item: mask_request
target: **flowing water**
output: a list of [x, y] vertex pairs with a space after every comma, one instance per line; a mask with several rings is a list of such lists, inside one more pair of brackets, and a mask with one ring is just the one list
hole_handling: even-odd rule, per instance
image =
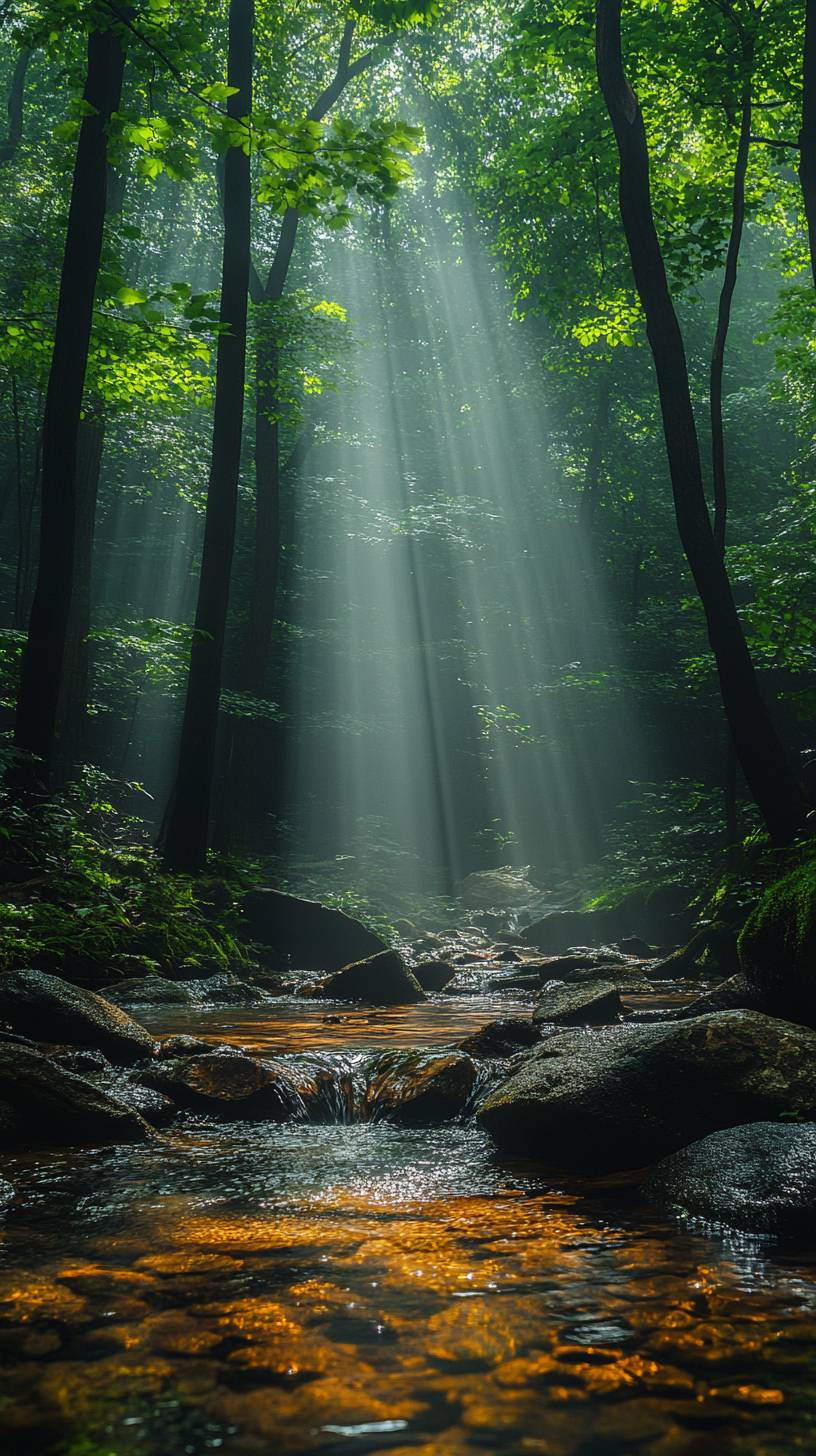
[[[189, 1114], [164, 1140], [142, 1147], [9, 1158], [0, 1167], [19, 1194], [5, 1222], [0, 1268], [0, 1450], [10, 1453], [70, 1452], [72, 1456], [193, 1456], [215, 1451], [251, 1456], [293, 1453], [467, 1456], [471, 1453], [540, 1453], [544, 1456], [720, 1456], [720, 1452], [759, 1456], [816, 1449], [816, 1258], [806, 1249], [780, 1250], [747, 1237], [682, 1228], [643, 1209], [631, 1186], [583, 1183], [499, 1156], [472, 1122], [411, 1130], [382, 1123], [320, 1124], [221, 1123]], [[223, 1010], [199, 1021], [218, 1040], [228, 1030], [261, 1047], [280, 1046], [272, 1018]], [[355, 1011], [349, 1021], [324, 1023], [325, 1047], [378, 1045], [379, 1029]], [[282, 1009], [287, 1050], [319, 1048], [319, 1015]], [[392, 1014], [390, 1044], [430, 1042], [427, 1006]], [[496, 1013], [471, 1001], [468, 1031]]]

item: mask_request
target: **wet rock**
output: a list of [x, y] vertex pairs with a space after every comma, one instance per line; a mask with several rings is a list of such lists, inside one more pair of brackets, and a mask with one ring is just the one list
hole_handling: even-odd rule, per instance
[[45, 1041], [76, 1046], [98, 1048], [113, 1061], [128, 1064], [152, 1054], [153, 1040], [148, 1032], [116, 1005], [94, 992], [82, 989], [54, 976], [36, 970], [20, 970], [0, 973], [0, 1017], [17, 1032]]
[[750, 985], [744, 975], [739, 973], [732, 976], [690, 1002], [677, 1013], [683, 1019], [717, 1011], [737, 1009], [747, 1009], [759, 1011], [768, 1011], [767, 997]]
[[394, 951], [384, 951], [367, 959], [347, 965], [326, 978], [301, 989], [301, 994], [327, 999], [365, 1002], [369, 1004], [386, 1006], [416, 1003], [425, 999], [425, 992], [400, 955]]
[[586, 984], [578, 986], [556, 985], [543, 991], [537, 1000], [533, 1013], [533, 1023], [549, 1023], [566, 1026], [601, 1025], [615, 1021], [622, 1013], [622, 1006], [618, 989], [613, 983], [600, 980], [592, 980]]
[[715, 1130], [747, 1122], [791, 1116], [808, 1118], [816, 1114], [816, 1032], [751, 1011], [728, 1011], [671, 1023], [559, 1032], [533, 1050], [502, 1084], [490, 1091], [478, 1108], [478, 1118], [501, 1146], [521, 1150], [551, 1162], [598, 1169], [625, 1169], [652, 1162]]
[[162, 1093], [180, 1106], [244, 1116], [257, 1116], [283, 1122], [302, 1112], [301, 1101], [291, 1075], [281, 1064], [250, 1056], [238, 1050], [218, 1049], [184, 1058], [161, 1060], [141, 1074], [139, 1080], [146, 1086]]
[[359, 960], [373, 956], [387, 949], [382, 939], [357, 920], [337, 909], [318, 902], [272, 889], [258, 889], [245, 894], [242, 904], [243, 917], [247, 932], [264, 949], [263, 960], [273, 968], [286, 969], [289, 964], [306, 971], [332, 971]]
[[442, 991], [454, 978], [458, 973], [458, 968], [445, 961], [426, 961], [413, 968], [413, 974], [423, 990], [430, 993]]
[[225, 1005], [254, 1006], [270, 999], [269, 995], [258, 986], [243, 982], [227, 973], [219, 973], [202, 979], [186, 980], [172, 980], [159, 976], [149, 976], [125, 981], [105, 988], [104, 995], [117, 1006], [132, 1007], [164, 1005], [171, 1006], [192, 1006]]
[[79, 1050], [57, 1051], [51, 1050], [49, 1054], [52, 1060], [68, 1071], [83, 1076], [95, 1073], [105, 1073], [112, 1069], [110, 1064], [102, 1053], [89, 1049], [77, 1049]]
[[779, 880], [768, 889], [748, 919], [740, 935], [738, 947], [740, 966], [748, 981], [756, 991], [771, 998], [781, 1014], [788, 1014], [811, 1025], [816, 1024], [816, 860], [812, 860]]
[[87, 1080], [65, 1070], [43, 1054], [4, 1042], [0, 1047], [0, 1144], [8, 1146], [96, 1146], [142, 1141], [152, 1136], [152, 1130], [142, 1117]]
[[4, 1179], [0, 1178], [0, 1213], [5, 1213], [11, 1206], [14, 1200], [15, 1192], [13, 1185]]
[[485, 871], [477, 871], [466, 876], [462, 884], [461, 897], [465, 906], [474, 909], [511, 909], [527, 905], [541, 896], [542, 892], [528, 880], [521, 872], [510, 869], [500, 869]]
[[816, 1216], [816, 1123], [789, 1124], [758, 1122], [717, 1131], [663, 1160], [651, 1173], [641, 1189], [648, 1199], [676, 1213], [695, 1216], [746, 1231], [812, 1239]]
[[218, 1049], [224, 1049], [209, 1041], [187, 1034], [173, 1034], [162, 1039], [158, 1045], [156, 1055], [159, 1060], [173, 1059], [200, 1054], [209, 1054]]
[[434, 1053], [410, 1050], [399, 1050], [381, 1055], [369, 1066], [365, 1102], [366, 1116], [413, 1124], [439, 1121], [452, 1117], [463, 1111], [474, 1090], [478, 1076], [477, 1069], [471, 1057], [461, 1051]]
[[626, 955], [644, 959], [654, 958], [656, 951], [646, 940], [637, 936], [629, 936], [617, 941], [617, 948]]
[[477, 1059], [488, 1058], [506, 1058], [523, 1049], [537, 1044], [540, 1039], [539, 1029], [530, 1021], [520, 1018], [503, 1018], [491, 1022], [458, 1043], [460, 1050]]

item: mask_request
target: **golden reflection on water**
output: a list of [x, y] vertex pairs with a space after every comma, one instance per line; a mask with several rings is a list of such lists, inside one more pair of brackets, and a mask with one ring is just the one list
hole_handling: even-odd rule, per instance
[[281, 1212], [232, 1213], [175, 1196], [142, 1213], [138, 1229], [89, 1238], [85, 1260], [52, 1255], [46, 1267], [27, 1272], [23, 1244], [9, 1252], [20, 1262], [0, 1271], [0, 1413], [8, 1452], [38, 1452], [60, 1443], [75, 1456], [166, 1455], [222, 1449], [252, 1456], [318, 1451], [462, 1456], [479, 1452], [538, 1452], [545, 1456], [716, 1456], [725, 1451], [761, 1456], [816, 1448], [810, 1368], [816, 1328], [812, 1314], [795, 1311], [803, 1286], [795, 1268], [754, 1286], [739, 1259], [706, 1262], [706, 1241], [659, 1230], [610, 1228], [578, 1195], [508, 1193], [403, 1203], [339, 1188]]

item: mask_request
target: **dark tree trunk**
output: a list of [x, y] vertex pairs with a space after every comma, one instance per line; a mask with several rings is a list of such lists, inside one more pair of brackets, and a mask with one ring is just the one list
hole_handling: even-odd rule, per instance
[[799, 173], [807, 224], [810, 259], [813, 279], [816, 285], [816, 0], [806, 0], [805, 39], [803, 65], [803, 90], [802, 123], [799, 139], [800, 151]]
[[23, 47], [19, 52], [12, 74], [9, 90], [7, 107], [8, 113], [8, 128], [5, 141], [0, 146], [0, 165], [4, 165], [12, 161], [22, 139], [25, 86], [26, 76], [32, 53], [31, 48]]
[[76, 156], [50, 372], [43, 420], [40, 555], [26, 647], [23, 655], [15, 731], [15, 746], [21, 756], [12, 770], [12, 780], [23, 788], [47, 788], [52, 773], [57, 716], [74, 577], [77, 483], [76, 471], [77, 441], [92, 324], [94, 295], [101, 253], [107, 193], [107, 125], [120, 100], [125, 55], [117, 30], [110, 29], [89, 35], [85, 100], [94, 109], [82, 118]]
[[62, 692], [58, 713], [58, 726], [55, 756], [55, 775], [58, 782], [66, 781], [81, 760], [86, 738], [90, 651], [89, 638], [91, 623], [91, 584], [96, 508], [105, 433], [104, 414], [87, 414], [80, 423], [77, 454], [77, 505], [74, 584], [64, 659]]
[[733, 177], [731, 226], [718, 308], [718, 316], [710, 368], [710, 409], [712, 440], [712, 465], [714, 496], [714, 537], [720, 552], [724, 553], [728, 502], [726, 474], [723, 414], [723, 384], [725, 351], [737, 274], [745, 214], [745, 185], [749, 156], [752, 113], [752, 82], [750, 72], [753, 61], [753, 44], [747, 41], [743, 48], [743, 60], [747, 70], [741, 102], [740, 130]]
[[[220, 319], [226, 330], [218, 335], [213, 440], [200, 579], [177, 774], [167, 815], [164, 839], [164, 856], [169, 867], [193, 873], [206, 863], [224, 644], [235, 533], [242, 432], [246, 354], [251, 202], [250, 157], [238, 146], [228, 151], [224, 169], [224, 237]], [[237, 89], [227, 102], [230, 115], [237, 119], [251, 114], [254, 0], [230, 0], [228, 83]]]
[[673, 305], [652, 212], [647, 139], [639, 104], [625, 77], [621, 46], [621, 0], [597, 0], [596, 56], [599, 81], [616, 136], [620, 158], [619, 193], [622, 219], [655, 365], [678, 530], [705, 613], [710, 643], [716, 660], [724, 706], [738, 759], [773, 841], [782, 844], [792, 841], [803, 829], [808, 804], [791, 768], [761, 693], [736, 607], [722, 556], [714, 537], [705, 497], [698, 437], [693, 412], [683, 339]]

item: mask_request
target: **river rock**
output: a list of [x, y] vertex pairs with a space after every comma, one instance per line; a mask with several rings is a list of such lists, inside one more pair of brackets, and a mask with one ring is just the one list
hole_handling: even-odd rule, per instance
[[270, 996], [260, 987], [243, 982], [227, 973], [220, 973], [201, 979], [175, 981], [155, 975], [130, 979], [105, 988], [104, 995], [118, 1006], [127, 1007], [154, 1006], [159, 1005], [204, 1007], [214, 1005], [252, 1006], [271, 1000]]
[[442, 991], [454, 978], [459, 972], [459, 968], [445, 961], [440, 960], [423, 962], [413, 968], [413, 975], [423, 990], [430, 993]]
[[248, 935], [262, 947], [264, 961], [275, 969], [286, 969], [290, 963], [293, 967], [309, 971], [334, 971], [352, 962], [376, 955], [386, 949], [383, 940], [360, 922], [339, 909], [274, 889], [258, 889], [245, 894], [242, 904], [243, 919]]
[[632, 891], [612, 908], [552, 911], [526, 928], [521, 934], [522, 941], [547, 953], [560, 954], [577, 945], [605, 945], [633, 935], [671, 944], [682, 938], [690, 922], [690, 915], [686, 908], [687, 892], [678, 884], [665, 884], [648, 891]]
[[770, 887], [748, 919], [739, 937], [738, 950], [741, 968], [751, 986], [758, 992], [770, 998], [781, 1014], [788, 1014], [811, 1025], [816, 1024], [816, 861], [812, 861], [796, 869]]
[[97, 1146], [142, 1141], [153, 1136], [152, 1130], [141, 1116], [87, 1080], [65, 1070], [41, 1053], [3, 1042], [0, 1046], [0, 1146]]
[[476, 1085], [478, 1073], [474, 1062], [466, 1053], [457, 1050], [432, 1053], [408, 1049], [384, 1053], [369, 1066], [364, 1110], [369, 1118], [387, 1118], [392, 1121], [415, 1124], [434, 1122], [452, 1117], [463, 1111]]
[[502, 1059], [513, 1055], [518, 1051], [535, 1045], [541, 1040], [539, 1030], [529, 1019], [517, 1018], [502, 1018], [491, 1022], [461, 1041], [458, 1045], [460, 1050], [477, 1059], [488, 1058]]
[[526, 905], [539, 898], [542, 892], [520, 872], [508, 868], [474, 872], [466, 876], [462, 884], [461, 897], [465, 906], [472, 909], [512, 909]]
[[660, 1162], [641, 1188], [646, 1198], [678, 1214], [696, 1216], [746, 1231], [812, 1239], [816, 1218], [816, 1123], [757, 1122], [712, 1133]]
[[0, 1214], [7, 1212], [14, 1200], [15, 1192], [13, 1185], [4, 1179], [0, 1178]]
[[18, 970], [0, 973], [0, 1018], [18, 1032], [48, 1042], [98, 1048], [114, 1062], [132, 1063], [152, 1054], [153, 1040], [149, 1033], [121, 1009], [97, 993], [77, 987], [57, 977], [35, 970]]
[[276, 1121], [285, 1121], [302, 1111], [301, 1100], [292, 1077], [282, 1064], [250, 1056], [236, 1049], [219, 1049], [188, 1057], [162, 1060], [140, 1074], [140, 1081], [165, 1095], [178, 1105], [231, 1115], [264, 1117]]
[[656, 1160], [713, 1131], [746, 1122], [791, 1116], [808, 1118], [816, 1114], [816, 1033], [799, 1026], [750, 1011], [725, 1011], [684, 1021], [559, 1032], [531, 1052], [506, 1080], [489, 1092], [478, 1109], [478, 1117], [500, 1146], [523, 1151], [550, 1162], [604, 1170], [637, 1167]]
[[360, 1001], [373, 1005], [387, 1006], [416, 1003], [425, 999], [425, 992], [397, 951], [383, 951], [378, 954], [345, 966], [331, 975], [302, 989], [302, 993], [313, 997], [346, 1001]]
[[593, 980], [586, 984], [577, 986], [555, 985], [542, 991], [536, 1003], [533, 1013], [533, 1022], [568, 1026], [597, 1025], [608, 1024], [619, 1017], [623, 1010], [617, 987], [609, 981]]

